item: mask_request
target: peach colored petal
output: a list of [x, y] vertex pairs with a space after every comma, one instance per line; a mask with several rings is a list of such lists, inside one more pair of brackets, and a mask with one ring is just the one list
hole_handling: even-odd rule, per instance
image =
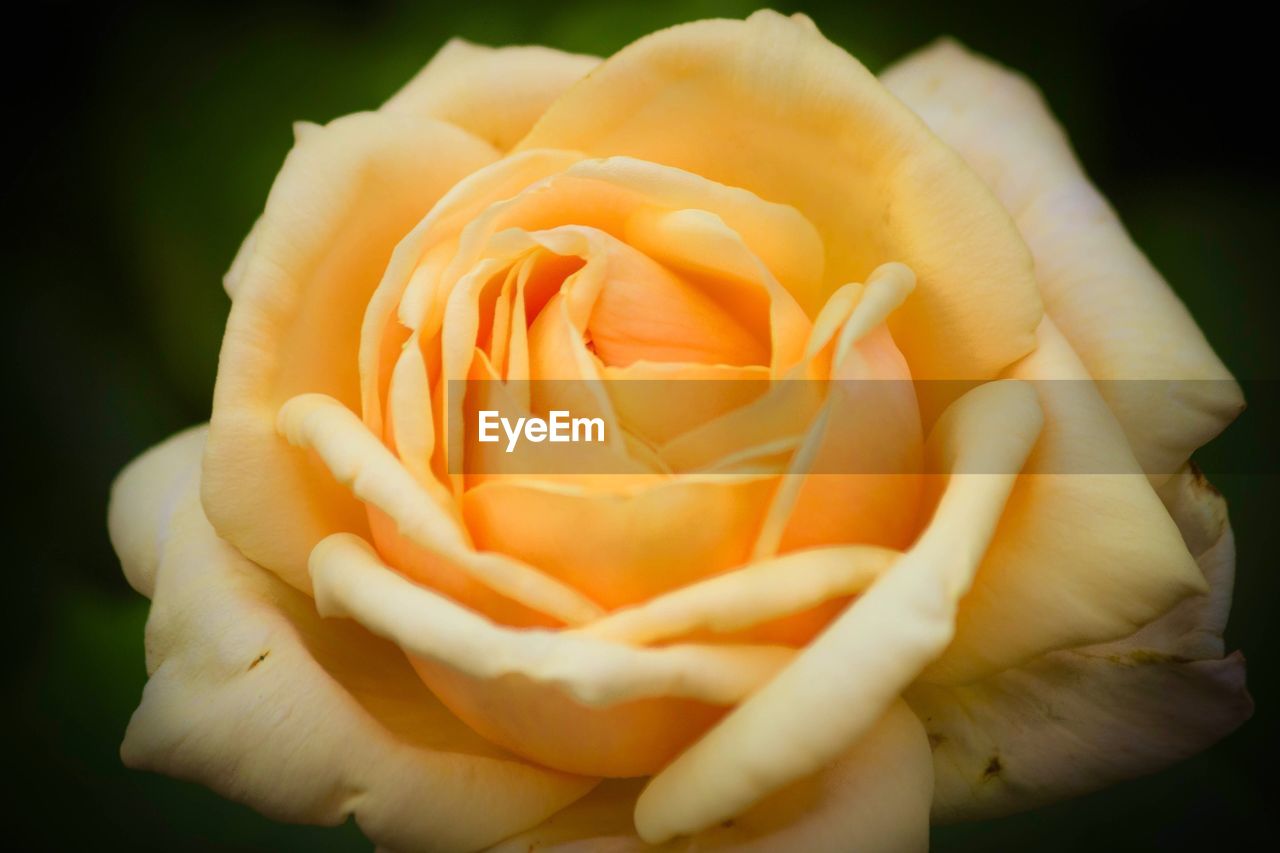
[[490, 853], [525, 853], [534, 849], [551, 853], [692, 853], [696, 851], [735, 851], [739, 853], [790, 853], [794, 851], [854, 851], [895, 853], [928, 849], [928, 814], [932, 781], [928, 745], [919, 721], [898, 702], [866, 737], [826, 768], [781, 790], [723, 824], [655, 846], [646, 844], [636, 835], [632, 814], [640, 783], [606, 780], [584, 797], [539, 825], [492, 848]]
[[836, 339], [828, 390], [821, 415], [814, 421], [782, 484], [755, 546], [756, 556], [826, 544], [861, 543], [902, 548], [917, 534], [920, 497], [923, 439], [920, 413], [910, 373], [884, 322], [908, 297], [914, 286], [914, 275], [902, 264], [888, 264], [874, 270]]
[[627, 608], [618, 609], [573, 631], [621, 642], [650, 644], [701, 632], [727, 634], [744, 631], [762, 623], [807, 611], [833, 598], [861, 593], [897, 559], [899, 552], [874, 546], [852, 545], [800, 551], [749, 564], [729, 572], [684, 586]]
[[[462, 474], [456, 500], [462, 500], [464, 494], [491, 481], [505, 482], [512, 477], [533, 478], [552, 484], [587, 486], [616, 492], [662, 481], [660, 474], [639, 455], [616, 420], [609, 396], [598, 384], [587, 381], [502, 383], [482, 353], [477, 352], [459, 417], [463, 439], [450, 447], [451, 469]], [[479, 441], [480, 411], [498, 412], [512, 421], [557, 409], [572, 412], [574, 417], [600, 417], [604, 425], [604, 442], [565, 444], [523, 442], [507, 453], [508, 440], [500, 435], [498, 441]], [[550, 310], [558, 315], [562, 303], [553, 298]]]
[[[805, 340], [811, 330], [811, 325], [795, 296], [784, 288], [768, 267], [740, 235], [717, 214], [699, 209], [682, 209], [659, 213], [651, 210], [641, 211], [631, 217], [627, 229], [627, 241], [650, 256], [695, 278], [724, 310], [734, 312], [746, 328], [760, 328], [763, 317], [767, 315], [768, 356], [762, 360], [743, 361], [742, 364], [768, 364], [773, 374], [780, 376], [802, 359]], [[754, 306], [762, 302], [768, 307], [764, 310]]]
[[1210, 589], [1181, 603], [1128, 638], [1109, 644], [1054, 652], [971, 685], [947, 688], [921, 684], [907, 693], [909, 702], [929, 724], [937, 781], [933, 812], [936, 820], [947, 821], [992, 817], [1083, 794], [1119, 781], [1159, 770], [1203, 750], [1249, 718], [1254, 705], [1244, 685], [1245, 663], [1239, 652], [1223, 657], [1223, 635], [1231, 594], [1235, 557], [1234, 540], [1221, 496], [1192, 471], [1184, 471], [1168, 485], [1169, 506]]
[[1159, 481], [1174, 473], [1191, 452], [1220, 432], [1244, 407], [1240, 390], [1176, 295], [1131, 240], [1111, 208], [1083, 172], [1064, 133], [1028, 80], [945, 40], [904, 59], [883, 74], [884, 83], [925, 119], [933, 130], [958, 151], [1012, 213], [1035, 258], [1037, 279], [1048, 311], [1080, 357], [1119, 420], [1143, 468]]
[[499, 627], [442, 596], [405, 579], [381, 561], [369, 544], [351, 534], [335, 534], [318, 546], [310, 561], [318, 608], [324, 615], [354, 618], [375, 633], [393, 640], [413, 656], [432, 659], [478, 678], [495, 679], [513, 674], [558, 687], [586, 706], [604, 707], [639, 698], [672, 696], [728, 705], [744, 697], [790, 658], [792, 650], [762, 646], [673, 645], [644, 650], [571, 632]]
[[251, 558], [301, 589], [306, 587], [305, 559], [313, 543], [334, 530], [366, 530], [362, 508], [301, 451], [292, 449], [275, 433], [274, 422], [279, 405], [296, 394], [313, 391], [331, 394], [354, 406], [360, 400], [356, 353], [361, 314], [397, 242], [457, 180], [492, 160], [494, 150], [467, 133], [437, 121], [385, 114], [356, 114], [302, 134], [276, 180], [243, 267], [221, 351], [203, 478], [205, 507], [216, 529]]
[[185, 432], [136, 461], [124, 474], [112, 502], [113, 531], [147, 518], [155, 551], [140, 550], [131, 534], [120, 554], [129, 577], [151, 576], [153, 601], [147, 625], [148, 682], [120, 749], [125, 764], [199, 782], [276, 820], [334, 825], [353, 818], [375, 843], [398, 849], [469, 850], [485, 846], [537, 823], [590, 790], [595, 781], [535, 767], [493, 746], [465, 726], [424, 688], [398, 649], [348, 621], [320, 619], [312, 600], [246, 559], [213, 532], [200, 507], [198, 479], [203, 430]]
[[865, 278], [878, 264], [897, 259], [914, 269], [921, 284], [891, 325], [895, 336], [919, 378], [984, 379], [1032, 349], [1041, 310], [1028, 252], [1012, 222], [980, 180], [907, 109], [852, 57], [823, 38], [811, 24], [760, 11], [745, 21], [713, 20], [685, 24], [647, 36], [608, 59], [553, 104], [517, 148], [568, 147], [596, 156], [624, 155], [673, 166], [793, 207], [818, 229], [825, 246], [825, 289], [796, 295], [812, 317], [837, 285]]
[[957, 601], [966, 591], [991, 539], [1022, 464], [1036, 440], [1043, 422], [1033, 389], [1020, 382], [995, 382], [975, 388], [952, 405], [935, 426], [929, 443], [940, 470], [953, 472], [930, 523], [916, 544], [785, 669], [740, 705], [656, 777], [637, 802], [636, 821], [640, 836], [651, 843], [698, 831], [740, 813], [764, 797], [821, 768], [868, 734], [905, 688], [951, 639]]
[[[700, 211], [719, 220], [797, 300], [804, 294], [819, 294], [822, 278], [822, 241], [812, 225], [793, 207], [768, 201], [746, 190], [722, 184], [692, 173], [628, 157], [610, 157], [599, 159], [583, 159], [544, 179], [530, 183], [519, 193], [492, 204], [468, 225], [458, 245], [458, 256], [446, 277], [455, 278], [474, 265], [484, 244], [495, 234], [513, 226], [530, 232], [571, 224], [592, 227], [647, 250], [661, 251], [653, 226], [670, 214], [678, 214], [674, 224], [691, 212]], [[512, 156], [522, 158], [533, 151], [524, 151]], [[672, 259], [689, 253], [677, 252]]]
[[564, 52], [541, 46], [486, 47], [455, 38], [448, 41], [423, 69], [382, 106], [383, 111], [440, 119], [459, 126], [487, 141], [500, 151], [506, 151], [527, 132], [555, 98], [593, 69], [600, 61], [596, 57]]
[[777, 483], [774, 477], [724, 476], [698, 477], [686, 476], [624, 489], [610, 482], [581, 486], [531, 479], [497, 478], [470, 489], [462, 497], [463, 518], [479, 549], [506, 554], [534, 566], [607, 609], [640, 602], [739, 565], [749, 557], [751, 542]]
[[199, 477], [200, 456], [207, 438], [207, 425], [199, 425], [175, 434], [132, 461], [116, 478], [112, 485], [108, 514], [108, 528], [112, 545], [121, 562], [127, 580], [135, 590], [149, 598], [154, 596], [155, 578], [172, 518], [180, 500]]
[[573, 152], [532, 150], [503, 158], [466, 177], [453, 186], [397, 246], [383, 276], [365, 309], [358, 354], [363, 418], [373, 431], [380, 434], [382, 426], [382, 402], [390, 372], [400, 348], [388, 330], [393, 322], [418, 332], [424, 340], [434, 340], [438, 333], [450, 288], [445, 286], [444, 272], [453, 258], [457, 238], [466, 225], [495, 200], [508, 198], [531, 184], [561, 170], [582, 157]]
[[1046, 416], [1046, 428], [1008, 504], [1001, 526], [958, 615], [955, 639], [945, 655], [928, 669], [925, 678], [952, 684], [978, 678], [1049, 651], [1124, 637], [1183, 598], [1203, 590], [1203, 581], [1174, 524], [1132, 454], [1122, 431], [1067, 343], [1047, 318], [1041, 330], [1039, 348], [1011, 371], [1013, 377], [1034, 381]]
[[493, 741], [550, 766], [590, 774], [631, 775], [653, 772], [723, 712], [715, 707], [732, 704], [762, 684], [787, 662], [792, 652], [781, 647], [681, 644], [655, 649], [639, 649], [569, 632], [503, 628], [423, 587], [415, 586], [380, 561], [371, 547], [356, 537], [339, 533], [319, 545], [311, 558], [311, 570], [321, 613], [353, 618], [377, 635], [393, 640], [409, 654], [422, 677], [453, 711]]
[[529, 566], [499, 554], [478, 553], [471, 548], [466, 533], [448, 507], [416, 481], [408, 470], [369, 432], [356, 415], [336, 401], [317, 394], [298, 396], [282, 407], [279, 417], [280, 431], [292, 445], [312, 449], [338, 483], [351, 489], [353, 496], [385, 513], [407, 539], [417, 546], [441, 558], [499, 594], [569, 624], [587, 621], [600, 613], [599, 608], [581, 594]]
[[763, 365], [743, 366], [663, 363], [637, 360], [623, 368], [607, 366], [601, 371], [620, 426], [653, 445], [662, 445], [693, 428], [741, 407], [763, 394], [769, 388], [770, 369]]

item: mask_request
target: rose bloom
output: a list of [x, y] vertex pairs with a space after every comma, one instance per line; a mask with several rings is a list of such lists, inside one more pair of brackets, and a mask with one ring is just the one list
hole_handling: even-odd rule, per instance
[[[280, 820], [333, 824], [352, 816], [375, 843], [394, 850], [648, 849], [902, 850], [927, 846], [930, 823], [1004, 815], [1161, 768], [1208, 746], [1250, 716], [1241, 655], [1223, 655], [1235, 553], [1224, 501], [1187, 460], [1242, 409], [1240, 392], [1189, 316], [1079, 169], [1061, 132], [1028, 82], [948, 42], [909, 56], [877, 79], [806, 20], [762, 11], [745, 21], [705, 20], [652, 34], [604, 61], [537, 47], [489, 49], [454, 40], [379, 110], [297, 127], [297, 140], [225, 281], [232, 300], [209, 425], [176, 435], [131, 464], [114, 486], [109, 527], [130, 584], [153, 601], [146, 632], [147, 686], [121, 748], [125, 763], [197, 781]], [[608, 391], [575, 401], [609, 424], [583, 471], [540, 473], [510, 467], [501, 444], [478, 443], [469, 424], [478, 407], [546, 413], [528, 378]], [[709, 394], [638, 406], [621, 380], [788, 380], [851, 380], [880, 390], [776, 404]], [[875, 471], [829, 473], [860, 458]]]

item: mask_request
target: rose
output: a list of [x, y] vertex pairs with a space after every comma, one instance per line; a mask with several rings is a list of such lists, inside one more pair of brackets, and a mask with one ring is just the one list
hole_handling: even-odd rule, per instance
[[[225, 282], [232, 299], [210, 426], [173, 437], [128, 467], [113, 491], [110, 532], [131, 584], [154, 601], [147, 631], [148, 685], [121, 750], [127, 763], [197, 780], [279, 819], [334, 823], [353, 813], [371, 839], [396, 849], [664, 842], [788, 849], [898, 849], [926, 843], [928, 821], [1008, 813], [1161, 767], [1216, 740], [1249, 715], [1241, 658], [1221, 648], [1235, 554], [1223, 502], [1186, 461], [1240, 410], [1239, 392], [1188, 316], [1084, 178], [1034, 91], [1018, 78], [945, 43], [906, 59], [878, 81], [802, 19], [760, 12], [746, 21], [705, 21], [656, 33], [604, 62], [538, 48], [484, 49], [453, 42], [381, 110], [298, 128], [298, 139]], [[634, 466], [626, 474], [516, 473], [466, 431], [478, 399], [533, 412], [518, 379], [561, 379], [578, 389], [608, 379], [893, 379], [774, 408], [698, 395], [659, 409], [612, 382], [598, 410], [656, 441], [671, 472], [656, 471], [643, 442], [606, 444], [588, 464]], [[820, 465], [849, 455], [875, 460], [873, 473], [823, 475]], [[694, 472], [754, 451], [754, 471]]]

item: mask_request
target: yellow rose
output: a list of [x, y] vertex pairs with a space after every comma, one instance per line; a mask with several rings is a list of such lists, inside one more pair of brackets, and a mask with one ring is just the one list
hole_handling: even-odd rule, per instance
[[[392, 849], [662, 848], [666, 849], [895, 850], [926, 846], [929, 823], [1019, 811], [1163, 766], [1205, 747], [1249, 716], [1242, 658], [1222, 654], [1235, 552], [1223, 502], [1186, 461], [1241, 409], [1240, 392], [1183, 308], [1084, 177], [1035, 91], [1021, 79], [949, 43], [930, 47], [876, 78], [803, 19], [762, 12], [745, 21], [703, 21], [652, 34], [605, 61], [538, 48], [487, 49], [453, 41], [380, 110], [297, 128], [297, 142], [225, 281], [232, 298], [210, 424], [175, 436], [130, 465], [113, 489], [110, 530], [130, 583], [153, 601], [146, 642], [149, 682], [121, 749], [126, 763], [198, 781], [279, 819], [334, 824], [352, 814], [374, 842]], [[512, 457], [472, 429], [478, 411], [544, 413], [559, 406], [599, 416], [605, 436], [573, 471], [534, 471], [545, 445]], [[663, 405], [617, 380], [671, 381]]]

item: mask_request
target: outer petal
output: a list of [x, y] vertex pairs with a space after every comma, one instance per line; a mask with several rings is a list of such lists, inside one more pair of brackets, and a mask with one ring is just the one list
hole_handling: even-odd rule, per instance
[[149, 598], [153, 597], [156, 573], [174, 512], [180, 499], [199, 476], [200, 458], [207, 436], [207, 425], [199, 425], [179, 433], [152, 448], [129, 464], [117, 477], [112, 486], [108, 517], [108, 527], [113, 548], [119, 556], [126, 577], [133, 588]]
[[609, 59], [552, 106], [519, 147], [567, 147], [597, 155], [628, 155], [680, 168], [797, 208], [819, 230], [826, 248], [826, 291], [796, 296], [812, 317], [832, 290], [849, 281], [864, 281], [873, 268], [888, 261], [902, 261], [919, 275], [919, 287], [894, 319], [892, 331], [918, 378], [984, 379], [1032, 348], [1041, 309], [1028, 253], [1012, 222], [975, 175], [859, 63], [819, 34], [810, 22], [761, 11], [746, 21], [711, 20], [679, 26], [645, 37]]
[[273, 422], [282, 402], [306, 390], [328, 393], [356, 408], [359, 398], [356, 352], [362, 313], [396, 243], [457, 180], [494, 158], [491, 147], [462, 131], [440, 122], [397, 115], [360, 114], [342, 118], [323, 128], [306, 127], [277, 178], [246, 255], [236, 261], [241, 270], [221, 353], [203, 480], [205, 508], [218, 532], [251, 558], [300, 588], [306, 588], [306, 557], [315, 541], [336, 530], [365, 530], [364, 511], [323, 469], [276, 434]]
[[[1020, 383], [990, 383], [974, 390], [949, 407], [929, 441], [944, 471], [953, 471], [931, 523], [917, 543], [788, 666], [655, 777], [637, 803], [636, 822], [641, 836], [652, 843], [697, 831], [742, 812], [762, 798], [819, 769], [864, 737], [926, 664], [943, 649], [951, 636], [957, 600], [965, 591], [988, 544], [1021, 463], [1037, 437], [1042, 419], [1032, 389]], [[969, 474], [972, 470], [1010, 472]]]
[[1046, 427], [1010, 499], [999, 528], [970, 592], [961, 603], [955, 639], [945, 654], [926, 671], [927, 679], [948, 683], [976, 679], [1046, 652], [1124, 637], [1186, 597], [1204, 591], [1203, 580], [1173, 521], [1138, 465], [1118, 425], [1066, 341], [1046, 319], [1041, 330], [1039, 348], [1010, 371], [1014, 377], [1034, 382], [1046, 416]]
[[351, 488], [353, 494], [368, 506], [386, 514], [405, 538], [494, 592], [570, 624], [594, 618], [601, 610], [577, 591], [523, 563], [498, 553], [480, 553], [471, 548], [467, 533], [454, 515], [434, 498], [352, 412], [330, 398], [313, 393], [292, 399], [280, 412], [281, 431], [291, 443], [311, 449], [338, 482]]
[[972, 685], [950, 689], [919, 685], [906, 695], [930, 732], [937, 778], [933, 817], [945, 821], [996, 816], [1085, 793], [1133, 776], [1156, 771], [1207, 748], [1249, 718], [1253, 705], [1244, 685], [1244, 659], [1238, 652], [1222, 659], [1222, 641], [1234, 570], [1234, 544], [1222, 497], [1191, 471], [1182, 473], [1170, 487], [1171, 508], [1211, 588], [1207, 593], [1188, 599], [1129, 638], [1116, 643], [1054, 653]]
[[451, 39], [416, 76], [383, 105], [382, 110], [439, 119], [463, 128], [504, 151], [525, 135], [550, 104], [563, 92], [593, 69], [600, 62], [597, 57], [568, 53], [540, 46], [521, 46], [493, 48], [473, 44], [461, 39]]
[[[397, 649], [348, 622], [322, 621], [308, 598], [248, 561], [215, 535], [199, 507], [198, 478], [176, 476], [185, 482], [167, 519], [157, 513], [152, 524], [161, 541], [147, 640], [149, 681], [121, 748], [126, 764], [197, 781], [280, 820], [336, 824], [353, 815], [373, 841], [401, 850], [464, 850], [486, 845], [537, 822], [585, 793], [593, 782], [522, 763], [488, 743], [451, 716], [421, 684]], [[166, 474], [196, 469], [202, 442], [189, 431], [142, 458], [129, 469], [116, 492], [113, 519], [142, 518], [133, 503], [141, 493], [130, 484], [150, 482], [147, 494], [164, 493]], [[132, 546], [120, 552], [131, 578], [143, 567], [128, 564], [155, 558]], [[185, 455], [185, 467], [171, 464]]]
[[1037, 276], [1048, 310], [1096, 380], [1180, 380], [1176, 382], [1101, 382], [1100, 389], [1119, 419], [1144, 469], [1160, 480], [1176, 471], [1192, 452], [1222, 430], [1243, 408], [1241, 392], [1180, 301], [1128, 236], [1113, 211], [1084, 175], [1063, 132], [1028, 81], [947, 41], [914, 54], [883, 73], [884, 84], [916, 110], [940, 136], [963, 156], [1013, 215], [1034, 256]]
[[581, 633], [618, 641], [648, 645], [698, 633], [730, 634], [813, 609], [833, 599], [861, 593], [900, 556], [893, 550], [863, 544], [810, 549], [747, 564], [734, 570], [680, 588], [633, 607], [619, 609], [577, 630]]
[[506, 629], [423, 587], [414, 586], [380, 561], [368, 545], [345, 533], [325, 540], [315, 551], [311, 565], [320, 610], [327, 615], [350, 616], [375, 633], [394, 641], [409, 654], [420, 675], [450, 708], [484, 736], [542, 764], [591, 775], [628, 776], [646, 775], [661, 767], [735, 703], [769, 679], [793, 654], [781, 647], [679, 644], [656, 648], [635, 648], [568, 631]]
[[559, 687], [584, 706], [605, 707], [636, 698], [675, 696], [722, 704], [738, 701], [774, 673], [791, 655], [791, 650], [767, 646], [687, 645], [641, 648], [609, 642], [578, 632], [504, 628], [428, 589], [413, 584], [382, 563], [370, 545], [349, 534], [337, 534], [323, 541], [312, 555], [311, 566], [319, 610], [326, 615], [354, 618], [378, 635], [391, 639], [412, 656], [432, 659], [477, 678], [494, 680], [514, 676]]
[[495, 847], [490, 853], [524, 853], [533, 849], [571, 853], [625, 853], [727, 850], [754, 853], [802, 851], [846, 851], [899, 853], [927, 848], [932, 772], [926, 738], [920, 723], [900, 701], [855, 747], [821, 771], [782, 790], [730, 820], [692, 836], [674, 839], [655, 848], [636, 837], [631, 813], [639, 790], [636, 783], [605, 781], [590, 794], [542, 824]]

